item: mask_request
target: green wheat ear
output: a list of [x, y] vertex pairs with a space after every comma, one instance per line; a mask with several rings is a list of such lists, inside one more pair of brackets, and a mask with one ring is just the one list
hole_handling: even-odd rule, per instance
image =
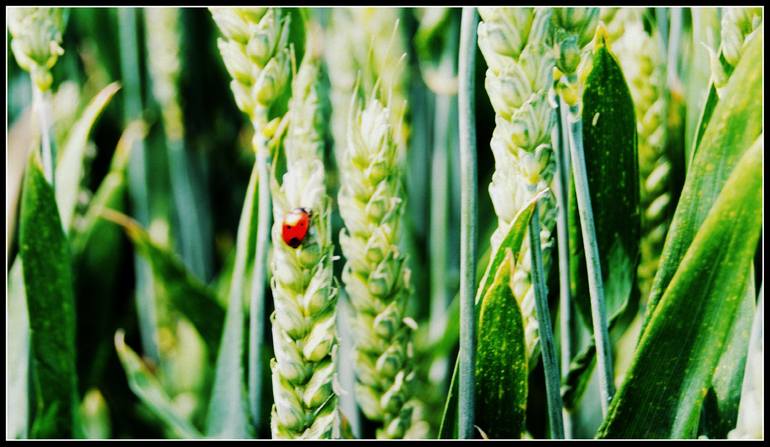
[[238, 108], [249, 116], [256, 129], [261, 130], [267, 123], [269, 107], [282, 95], [289, 82], [291, 53], [288, 43], [289, 35], [290, 15], [285, 14], [274, 8], [210, 8], [212, 16], [224, 37], [219, 39], [217, 44], [226, 68], [232, 79], [231, 86]]
[[[316, 62], [308, 59], [301, 66], [292, 86], [292, 98], [289, 109], [287, 134], [282, 142], [288, 166], [280, 182], [273, 178], [272, 274], [271, 286], [276, 309], [271, 317], [275, 358], [271, 363], [274, 400], [271, 425], [273, 437], [284, 439], [331, 439], [339, 423], [338, 399], [333, 386], [336, 372], [335, 354], [337, 345], [335, 320], [336, 316], [337, 290], [333, 275], [334, 248], [331, 233], [331, 202], [326, 193], [323, 159], [322, 119], [317, 88], [319, 68]], [[309, 232], [298, 248], [292, 248], [283, 241], [281, 234], [284, 217], [297, 207], [310, 211], [311, 221]]]
[[410, 292], [410, 271], [406, 266], [405, 257], [398, 247], [402, 232], [400, 224], [404, 206], [403, 167], [399, 160], [399, 147], [392, 121], [392, 109], [373, 93], [363, 105], [354, 93], [347, 130], [347, 146], [342, 159], [342, 184], [339, 194], [339, 207], [345, 226], [340, 235], [340, 244], [346, 261], [341, 277], [355, 312], [353, 330], [356, 343], [355, 351], [356, 399], [367, 418], [384, 424], [377, 432], [379, 438], [402, 438], [411, 425], [413, 405], [407, 403], [410, 397], [409, 385], [414, 378], [411, 337], [417, 323], [404, 315]]
[[8, 28], [12, 37], [11, 48], [19, 66], [29, 73], [38, 89], [43, 92], [49, 90], [53, 80], [50, 71], [64, 51], [61, 46], [65, 21], [65, 10], [61, 8], [9, 8], [7, 12], [7, 18]]
[[[555, 61], [547, 41], [550, 30], [551, 14], [550, 9], [520, 8], [479, 8], [481, 20], [478, 29], [478, 44], [489, 68], [486, 73], [485, 86], [495, 112], [495, 127], [490, 145], [495, 159], [495, 169], [489, 191], [498, 221], [498, 226], [491, 239], [492, 251], [498, 248], [518, 211], [538, 192], [550, 186], [555, 172], [555, 160], [551, 140], [552, 127], [556, 124], [554, 111], [549, 101], [549, 90], [552, 85], [552, 74]], [[531, 261], [529, 240], [523, 245], [512, 281], [513, 294], [521, 308], [524, 325], [528, 359], [537, 355], [538, 339], [538, 323], [535, 313], [535, 298], [531, 275]], [[553, 194], [549, 193], [548, 199], [541, 202], [539, 208], [542, 225], [540, 235], [546, 272], [553, 242], [551, 237], [556, 217], [556, 203]]]
[[754, 37], [763, 20], [761, 8], [743, 8], [727, 8], [721, 20], [721, 43], [718, 51], [709, 49], [711, 61], [712, 79], [720, 97], [724, 95], [724, 90], [731, 75], [749, 41]]

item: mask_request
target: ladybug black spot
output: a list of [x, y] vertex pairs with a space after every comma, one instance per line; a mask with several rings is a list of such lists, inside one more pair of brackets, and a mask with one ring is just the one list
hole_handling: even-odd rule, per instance
[[288, 245], [292, 248], [296, 248], [301, 244], [301, 240], [300, 239], [296, 237], [292, 237], [288, 242]]

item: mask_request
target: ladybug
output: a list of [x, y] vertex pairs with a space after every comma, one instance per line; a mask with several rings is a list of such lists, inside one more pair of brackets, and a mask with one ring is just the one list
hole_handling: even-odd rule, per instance
[[282, 240], [289, 246], [296, 249], [304, 240], [308, 232], [309, 228], [311, 213], [310, 211], [304, 208], [296, 208], [286, 215], [284, 218], [282, 226]]

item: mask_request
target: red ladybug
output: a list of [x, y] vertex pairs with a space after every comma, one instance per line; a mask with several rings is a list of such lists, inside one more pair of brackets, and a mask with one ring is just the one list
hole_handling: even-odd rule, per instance
[[285, 216], [282, 225], [282, 240], [289, 246], [296, 249], [304, 240], [309, 229], [310, 218], [311, 212], [304, 208], [296, 208]]

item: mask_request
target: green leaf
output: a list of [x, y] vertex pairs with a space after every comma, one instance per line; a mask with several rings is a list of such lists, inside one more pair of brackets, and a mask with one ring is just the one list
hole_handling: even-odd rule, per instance
[[203, 437], [186, 419], [177, 414], [169, 397], [163, 389], [160, 383], [136, 353], [125, 343], [123, 330], [118, 330], [115, 335], [115, 347], [126, 374], [129, 386], [154, 415], [158, 418], [178, 437], [187, 439]]
[[683, 189], [662, 251], [660, 265], [654, 280], [648, 301], [649, 305], [642, 330], [648, 325], [657, 305], [694, 238], [737, 162], [762, 132], [762, 96], [757, 93], [761, 91], [763, 78], [762, 71], [755, 62], [762, 58], [763, 33], [759, 32], [744, 49], [741, 59], [727, 84], [725, 97], [718, 102], [689, 168]]
[[524, 330], [521, 312], [510, 286], [513, 263], [513, 254], [509, 252], [498, 269], [493, 283], [482, 300], [477, 334], [478, 339], [475, 370], [476, 386], [476, 425], [490, 438], [520, 438], [525, 426], [528, 373], [527, 356], [524, 338]]
[[563, 378], [561, 390], [564, 407], [569, 410], [574, 410], [589, 384], [596, 361], [596, 345], [591, 337], [591, 342], [584, 347], [582, 351], [572, 358], [569, 366], [569, 370]]
[[728, 339], [730, 329], [739, 311], [744, 294], [744, 287], [749, 276], [762, 224], [762, 141], [761, 137], [745, 154], [737, 165], [685, 255], [641, 336], [638, 348], [624, 381], [611, 403], [608, 414], [597, 435], [602, 438], [692, 438], [696, 436], [703, 401]]
[[[102, 256], [95, 256], [99, 261], [106, 260], [108, 255], [113, 256], [114, 245], [104, 243], [104, 239], [111, 240], [114, 235], [121, 233], [112, 224], [101, 219], [101, 214], [104, 209], [112, 209], [120, 212], [124, 209], [127, 184], [126, 170], [134, 140], [145, 138], [148, 129], [142, 121], [135, 121], [127, 126], [117, 145], [108, 173], [102, 181], [90, 203], [81, 224], [75, 227], [71, 235], [72, 249], [75, 256], [83, 255], [86, 249], [98, 249], [107, 244], [107, 253], [98, 253]], [[98, 244], [88, 245], [93, 241], [98, 241]]]
[[755, 280], [753, 272], [748, 275], [738, 310], [714, 375], [704, 404], [705, 422], [705, 434], [711, 439], [726, 439], [730, 430], [736, 426], [746, 361], [748, 352], [750, 335], [755, 313], [755, 303], [756, 291], [754, 285]]
[[720, 41], [720, 33], [719, 12], [718, 8], [691, 8], [690, 12], [692, 20], [692, 32], [686, 35], [689, 41], [689, 63], [684, 65], [686, 82], [684, 88], [686, 106], [685, 151], [685, 161], [688, 167], [705, 126], [701, 127], [703, 112], [697, 113], [709, 107], [707, 98], [711, 95], [716, 95], [716, 91], [710, 84], [711, 71], [709, 53], [707, 47], [718, 49]]
[[65, 231], [69, 232], [73, 217], [84, 169], [84, 160], [89, 136], [94, 124], [114, 95], [120, 88], [119, 83], [115, 82], [108, 85], [95, 96], [84, 110], [68, 135], [57, 164], [55, 177], [56, 191], [56, 200], [61, 213], [61, 218]]
[[[608, 322], [614, 320], [626, 306], [635, 284], [636, 268], [640, 256], [639, 243], [641, 228], [639, 205], [639, 176], [635, 114], [633, 102], [618, 62], [600, 39], [598, 48], [594, 52], [591, 72], [587, 80], [583, 98], [583, 143], [589, 187], [604, 286]], [[585, 257], [574, 188], [571, 184], [569, 205], [570, 221], [570, 270], [572, 294], [580, 315], [588, 328], [592, 327], [591, 308]]]
[[686, 147], [687, 151], [685, 158], [688, 167], [690, 166], [707, 127], [719, 99], [716, 88], [712, 83], [709, 87], [707, 96], [700, 115], [691, 147]]
[[257, 209], [258, 181], [257, 168], [255, 164], [249, 183], [239, 224], [236, 246], [236, 257], [230, 289], [230, 294], [216, 367], [214, 386], [208, 410], [207, 427], [207, 436], [226, 438], [249, 438], [251, 434], [245, 391], [244, 376], [244, 334], [245, 330], [244, 295], [249, 293], [248, 268], [254, 256], [258, 214]]
[[29, 364], [30, 360], [29, 319], [24, 286], [23, 267], [21, 260], [18, 256], [14, 262], [8, 275], [7, 316], [8, 331], [7, 350], [7, 393], [6, 412], [8, 419], [7, 424], [7, 437], [16, 439], [27, 438], [28, 434], [29, 418]]
[[[519, 253], [524, 239], [535, 204], [549, 190], [545, 189], [533, 196], [530, 200], [517, 214], [514, 218], [505, 237], [491, 259], [484, 274], [479, 283], [475, 300], [475, 310], [477, 325], [479, 320], [482, 299], [488, 292], [489, 288], [493, 285], [495, 276], [503, 263], [507, 252]], [[445, 439], [454, 437], [457, 429], [457, 400], [459, 383], [456, 379], [459, 363], [459, 355], [456, 358], [448, 395], [445, 404], [439, 430], [439, 437]]]
[[45, 179], [37, 150], [33, 152], [29, 160], [22, 193], [20, 235], [20, 254], [23, 265], [23, 275], [29, 313], [32, 378], [32, 388], [36, 398], [32, 409], [34, 416], [31, 431], [31, 437], [53, 438], [68, 438], [75, 434], [77, 402], [77, 378], [75, 366], [75, 319], [73, 285], [69, 249], [61, 224], [52, 187]]
[[219, 346], [218, 341], [221, 336], [224, 318], [224, 312], [213, 293], [191, 273], [187, 269], [177, 255], [153, 241], [150, 235], [135, 221], [117, 212], [105, 211], [105, 215], [123, 227], [137, 250], [149, 263], [156, 281], [161, 283], [174, 308], [188, 318], [206, 343], [210, 357], [215, 359]]

